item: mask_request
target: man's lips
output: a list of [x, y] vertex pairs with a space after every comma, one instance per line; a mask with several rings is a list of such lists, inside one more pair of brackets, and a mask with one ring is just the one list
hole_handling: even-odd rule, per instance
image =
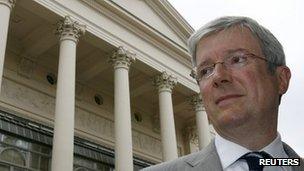
[[244, 95], [233, 94], [231, 95], [227, 95], [219, 97], [216, 101], [216, 104], [218, 104], [222, 101], [229, 99], [241, 97]]

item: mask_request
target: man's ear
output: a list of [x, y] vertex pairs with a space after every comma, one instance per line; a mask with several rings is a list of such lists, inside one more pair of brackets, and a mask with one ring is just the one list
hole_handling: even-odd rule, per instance
[[285, 94], [288, 89], [289, 85], [290, 77], [291, 79], [291, 74], [290, 69], [286, 66], [278, 66], [276, 69], [277, 76], [278, 78], [279, 90], [279, 94], [283, 95], [284, 94]]

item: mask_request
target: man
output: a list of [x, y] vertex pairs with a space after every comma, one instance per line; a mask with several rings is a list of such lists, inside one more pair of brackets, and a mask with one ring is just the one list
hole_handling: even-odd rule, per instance
[[200, 171], [216, 171], [220, 170], [229, 171], [253, 170], [278, 171], [304, 170], [304, 164], [302, 158], [299, 166], [259, 166], [259, 159], [280, 158], [299, 158], [299, 156], [287, 145], [281, 141], [280, 135], [277, 131], [278, 109], [281, 100], [281, 96], [287, 91], [291, 74], [289, 69], [285, 63], [285, 57], [282, 46], [269, 30], [260, 25], [255, 21], [246, 17], [222, 17], [207, 24], [200, 29], [191, 36], [188, 43], [190, 51], [193, 57], [193, 63], [196, 68], [197, 72], [196, 78], [201, 92], [208, 117], [212, 123], [217, 133], [216, 137], [207, 147], [196, 153], [185, 156], [178, 159], [147, 168], [146, 171]]

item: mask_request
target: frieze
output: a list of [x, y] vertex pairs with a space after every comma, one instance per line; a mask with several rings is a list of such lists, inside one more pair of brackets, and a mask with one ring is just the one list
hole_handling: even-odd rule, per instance
[[77, 108], [76, 111], [75, 123], [75, 127], [81, 130], [83, 130], [99, 137], [105, 138], [107, 139], [114, 140], [114, 125], [113, 121], [109, 120], [105, 118], [81, 109]]
[[[77, 109], [76, 112], [76, 116], [75, 127], [79, 129], [83, 130], [96, 136], [114, 141], [114, 122], [103, 117], [86, 111], [81, 109]], [[133, 147], [153, 156], [160, 157], [161, 157], [162, 152], [161, 147], [161, 141], [153, 137], [147, 135], [133, 129], [132, 134]]]
[[55, 99], [52, 97], [34, 90], [30, 88], [26, 87], [8, 79], [3, 79], [2, 86], [1, 98], [15, 106], [39, 114], [43, 113], [44, 114], [48, 116], [45, 116], [52, 119], [53, 115], [55, 107]]
[[143, 151], [144, 151], [149, 154], [153, 156], [161, 157], [162, 153], [162, 148], [161, 150], [162, 144], [161, 146], [161, 141], [155, 138], [139, 132], [137, 131], [133, 131], [132, 134], [133, 147], [134, 147]]
[[[55, 98], [44, 93], [42, 93], [26, 86], [17, 83], [4, 77], [2, 84], [3, 83], [1, 96], [1, 100], [5, 102], [36, 114], [41, 115], [48, 118], [53, 118], [54, 114], [55, 104]], [[114, 122], [111, 120], [96, 114], [80, 108], [76, 106], [75, 113], [75, 128], [82, 130], [97, 137], [103, 138], [107, 140], [114, 141]], [[161, 158], [162, 151], [161, 146], [161, 141], [158, 139], [133, 129], [132, 132], [133, 144], [134, 148], [144, 153], [148, 154], [157, 158]]]

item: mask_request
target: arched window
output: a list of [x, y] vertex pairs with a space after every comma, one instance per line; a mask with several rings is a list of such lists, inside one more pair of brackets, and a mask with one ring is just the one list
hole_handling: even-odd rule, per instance
[[7, 147], [9, 148], [4, 148], [0, 153], [0, 160], [7, 161], [7, 162], [16, 164], [21, 166], [25, 166], [25, 159], [22, 153], [16, 149], [11, 147]]

